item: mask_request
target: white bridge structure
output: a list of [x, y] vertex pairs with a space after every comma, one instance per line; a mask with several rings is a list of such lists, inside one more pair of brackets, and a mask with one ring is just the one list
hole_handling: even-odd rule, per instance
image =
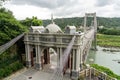
[[[92, 68], [86, 69], [83, 68], [83, 64], [85, 63], [86, 59], [92, 44], [92, 41], [94, 41], [94, 49], [96, 49], [96, 42], [97, 24], [96, 13], [86, 13], [84, 19], [84, 28], [83, 32], [79, 31], [76, 31], [76, 27], [74, 26], [67, 26], [65, 29], [65, 31], [62, 31], [59, 26], [54, 23], [52, 18], [52, 23], [47, 26], [48, 27], [38, 26], [33, 26], [31, 27], [29, 32], [24, 34], [24, 33], [18, 36], [7, 43], [1, 46], [0, 47], [0, 54], [1, 54], [5, 51], [11, 46], [24, 36], [25, 49], [26, 59], [26, 66], [31, 69], [31, 67], [37, 69], [35, 70], [51, 72], [49, 73], [53, 75], [47, 80], [78, 80], [78, 78], [82, 76], [84, 79], [79, 78], [81, 79], [79, 80], [116, 80], [116, 79], [109, 76], [104, 73]], [[91, 27], [87, 27], [87, 17], [93, 17], [93, 24]], [[53, 64], [52, 60], [56, 60], [56, 67], [51, 69], [51, 65]], [[53, 53], [56, 54], [56, 58], [52, 57]], [[16, 78], [12, 80], [21, 80], [23, 78], [19, 78], [21, 79]], [[25, 79], [23, 80], [27, 80], [24, 75], [23, 79], [24, 77]], [[67, 79], [66, 77], [63, 77], [67, 75]], [[51, 51], [52, 48], [52, 53]]]
[[[96, 38], [97, 26], [96, 13], [87, 13], [85, 14], [84, 25], [84, 32], [76, 31], [76, 27], [74, 26], [67, 26], [65, 32], [62, 31], [59, 26], [57, 26], [52, 19], [52, 23], [48, 25], [48, 26], [44, 28], [42, 27], [40, 28], [36, 26], [37, 27], [31, 27], [30, 32], [25, 34], [24, 43], [25, 43], [26, 57], [26, 66], [29, 67], [35, 66], [35, 69], [41, 70], [44, 69], [45, 65], [49, 64], [51, 63], [50, 58], [50, 54], [49, 49], [52, 48], [56, 52], [57, 56], [57, 67], [54, 73], [54, 74], [58, 73], [63, 75], [67, 73], [72, 79], [78, 79], [80, 71], [82, 70], [82, 64], [85, 62], [86, 58], [87, 55], [91, 47], [92, 43], [92, 41]], [[87, 17], [93, 17], [94, 19], [94, 25], [90, 28], [87, 31], [86, 27]], [[56, 80], [53, 76], [52, 80]]]

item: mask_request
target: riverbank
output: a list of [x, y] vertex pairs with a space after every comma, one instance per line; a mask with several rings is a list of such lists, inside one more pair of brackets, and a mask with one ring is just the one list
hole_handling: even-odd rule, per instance
[[95, 64], [91, 64], [91, 67], [93, 67], [98, 70], [103, 72], [112, 77], [118, 79], [116, 80], [120, 80], [120, 76], [119, 76], [112, 72], [109, 68]]
[[120, 64], [118, 62], [120, 59], [120, 52], [115, 52], [107, 51], [103, 51], [104, 47], [97, 46], [98, 51], [97, 49], [97, 51], [91, 50], [90, 51], [89, 55], [88, 55], [86, 63], [89, 64], [96, 64], [107, 67], [108, 68], [114, 72], [115, 74], [120, 75], [120, 70], [119, 72], [120, 66]]
[[101, 46], [102, 47], [110, 47], [108, 48], [112, 47], [116, 48], [120, 48], [120, 36], [112, 35], [98, 34], [97, 35], [97, 45]]

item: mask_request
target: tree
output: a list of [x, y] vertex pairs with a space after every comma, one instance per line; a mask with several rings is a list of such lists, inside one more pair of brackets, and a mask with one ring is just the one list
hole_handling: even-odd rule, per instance
[[43, 24], [42, 21], [43, 20], [36, 19], [38, 18], [33, 16], [32, 18], [28, 18], [28, 16], [25, 20], [21, 20], [20, 23], [21, 23], [29, 28], [31, 26], [41, 26]]
[[32, 21], [32, 26], [38, 26], [42, 25], [42, 21], [37, 19], [38, 18], [33, 16]]
[[7, 42], [18, 35], [28, 30], [27, 29], [27, 28], [19, 23], [14, 17], [12, 14], [12, 12], [4, 8], [1, 8], [0, 11], [0, 45], [1, 45]]

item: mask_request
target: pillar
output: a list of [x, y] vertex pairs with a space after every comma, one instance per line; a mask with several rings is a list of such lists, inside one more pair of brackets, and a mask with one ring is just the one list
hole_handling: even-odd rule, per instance
[[25, 44], [26, 57], [26, 65], [28, 68], [31, 67], [31, 56], [30, 45], [29, 44]]
[[74, 80], [78, 80], [79, 74], [79, 62], [80, 62], [78, 58], [79, 58], [78, 55], [79, 57], [78, 52], [78, 50], [74, 49], [73, 50], [73, 64], [71, 65], [73, 65], [71, 73], [71, 78]]
[[73, 50], [72, 55], [72, 71], [74, 71], [74, 61], [75, 59], [74, 58], [75, 50]]
[[62, 69], [63, 68], [63, 64], [62, 55], [62, 48], [60, 48], [60, 68]]
[[41, 67], [43, 70], [44, 60], [44, 56], [42, 52], [40, 53], [41, 55]]
[[84, 69], [83, 68], [83, 58], [82, 55], [83, 57], [81, 46], [80, 48], [80, 70]]
[[30, 52], [31, 60], [31, 66], [34, 66], [34, 56], [32, 55], [34, 55], [33, 52], [33, 51]]
[[49, 48], [47, 48], [47, 63], [50, 64], [50, 57]]
[[60, 50], [57, 46], [57, 68], [61, 67], [60, 66]]
[[68, 67], [71, 71], [71, 54], [70, 54], [68, 59], [70, 59], [68, 61], [69, 63]]
[[80, 48], [78, 46], [78, 49], [76, 51], [76, 70], [79, 71], [80, 71]]
[[35, 46], [36, 54], [36, 60], [35, 67], [37, 70], [41, 70], [42, 69], [41, 64], [41, 49], [39, 45], [37, 45]]

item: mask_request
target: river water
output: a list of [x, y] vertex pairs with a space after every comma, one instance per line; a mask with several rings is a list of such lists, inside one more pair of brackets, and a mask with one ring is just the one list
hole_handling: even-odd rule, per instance
[[[118, 60], [120, 60], [120, 52], [113, 52], [107, 51], [103, 51], [104, 48], [102, 47], [97, 46], [98, 51], [97, 49], [97, 51], [93, 51], [91, 50], [88, 56], [86, 64], [87, 63], [94, 63], [99, 65], [104, 66], [112, 70], [115, 74], [120, 75], [120, 63], [118, 63]], [[92, 61], [93, 58], [94, 61]]]

